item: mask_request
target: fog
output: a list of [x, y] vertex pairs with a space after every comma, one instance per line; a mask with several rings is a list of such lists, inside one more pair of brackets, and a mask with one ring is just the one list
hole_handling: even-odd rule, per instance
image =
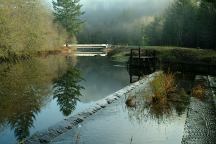
[[83, 26], [82, 31], [77, 35], [79, 43], [113, 43], [117, 44], [123, 43], [136, 44], [140, 41], [139, 37], [141, 32], [142, 25], [152, 20], [152, 16], [159, 15], [167, 8], [172, 0], [82, 0], [79, 2], [83, 5], [82, 9], [85, 13], [81, 18], [86, 22]]
[[81, 4], [83, 5], [82, 10], [86, 12], [81, 18], [86, 21], [82, 31], [78, 36], [78, 41], [81, 43], [107, 43], [120, 44], [124, 43], [131, 44], [138, 44], [140, 41], [140, 37], [142, 26], [146, 23], [152, 20], [152, 16], [159, 15], [167, 8], [172, 0], [81, 0]]
[[135, 15], [139, 16], [146, 15], [153, 15], [158, 13], [165, 9], [169, 4], [172, 0], [108, 0], [82, 0], [79, 2], [83, 5], [83, 9], [86, 13], [86, 18], [95, 14], [97, 14], [93, 16], [101, 15], [99, 16], [104, 16], [108, 14], [110, 16], [118, 15], [124, 11], [133, 11]]

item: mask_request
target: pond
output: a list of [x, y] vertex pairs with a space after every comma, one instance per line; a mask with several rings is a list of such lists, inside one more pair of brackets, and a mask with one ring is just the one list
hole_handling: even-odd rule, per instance
[[[64, 143], [76, 143], [77, 136], [80, 143], [86, 143], [90, 144], [101, 143], [107, 144], [112, 143], [118, 143], [122, 144], [129, 143], [173, 143], [181, 143], [183, 135], [185, 122], [187, 117], [187, 110], [190, 104], [190, 95], [196, 75], [208, 75], [208, 71], [199, 70], [191, 71], [182, 65], [174, 65], [169, 64], [169, 66], [159, 64], [151, 65], [149, 68], [139, 69], [128, 67], [123, 63], [113, 61], [107, 57], [79, 57], [60, 55], [50, 55], [14, 64], [1, 64], [0, 71], [0, 143], [15, 143], [20, 141], [36, 132], [49, 127], [64, 119], [74, 115], [93, 105], [99, 100], [124, 87], [132, 81], [136, 81], [141, 77], [151, 74], [157, 70], [161, 69], [165, 72], [174, 73], [178, 91], [178, 95], [171, 99], [165, 103], [157, 103], [151, 106], [148, 102], [151, 95], [150, 90], [152, 86], [150, 85], [141, 90], [136, 91], [128, 94], [112, 104], [108, 107], [98, 112], [75, 128], [60, 136], [54, 139], [53, 143], [63, 142]], [[137, 107], [127, 107], [125, 103], [126, 97], [135, 96], [138, 102]]]
[[0, 71], [0, 143], [15, 143], [32, 134], [37, 131], [44, 129], [60, 121], [85, 109], [94, 104], [94, 102], [120, 89], [129, 84], [129, 78], [128, 73], [124, 65], [120, 63], [112, 61], [106, 57], [73, 57], [58, 55], [50, 55], [50, 56], [38, 58], [34, 58], [29, 61], [25, 61], [14, 64], [1, 64]]
[[[154, 81], [158, 82], [157, 79], [160, 78], [159, 85], [162, 81], [161, 76], [157, 77], [142, 88], [141, 89], [137, 88], [126, 94], [116, 101], [87, 119], [75, 127], [51, 141], [52, 144], [64, 143], [65, 144], [82, 144], [86, 143], [91, 144], [141, 144], [145, 143], [158, 144], [164, 143], [165, 144], [181, 144], [184, 140], [186, 144], [191, 136], [195, 135], [189, 143], [194, 140], [196, 143], [202, 143], [201, 141], [206, 140], [206, 133], [201, 131], [209, 131], [203, 125], [204, 122], [211, 123], [213, 127], [213, 131], [215, 131], [215, 123], [210, 120], [216, 120], [214, 111], [212, 111], [213, 103], [203, 99], [196, 98], [196, 101], [190, 96], [193, 94], [192, 89], [194, 89], [196, 78], [212, 74], [205, 67], [201, 67], [194, 69], [187, 65], [160, 64], [156, 63], [156, 65], [152, 65], [148, 67], [137, 68], [129, 66], [130, 81], [135, 81], [142, 77], [153, 73], [158, 70], [162, 70], [163, 72], [162, 76], [165, 75], [168, 80], [171, 74], [175, 83], [174, 87], [176, 91], [171, 93], [164, 99], [154, 102], [152, 97], [157, 94], [153, 90], [154, 85]], [[200, 114], [201, 112], [197, 111], [197, 107], [190, 107], [194, 105], [212, 105], [212, 107], [207, 107], [211, 110], [207, 110], [201, 117], [206, 116], [207, 121], [201, 121]], [[131, 106], [126, 104], [130, 97], [135, 99], [135, 106]], [[214, 142], [214, 134], [212, 133], [208, 138], [208, 142]], [[188, 110], [194, 108], [195, 112], [188, 115]], [[197, 106], [200, 110], [205, 108]], [[212, 95], [206, 95], [207, 99]], [[160, 85], [157, 89], [160, 89], [162, 85]], [[193, 123], [193, 128], [189, 127]], [[208, 113], [214, 115], [211, 117]], [[191, 135], [187, 133], [192, 131]], [[195, 141], [194, 139], [198, 138], [199, 140]], [[195, 136], [200, 133], [199, 137]], [[195, 102], [199, 101], [198, 104]]]
[[[86, 143], [91, 144], [133, 144], [142, 144], [146, 143], [159, 144], [164, 143], [169, 144], [178, 143], [180, 144], [183, 136], [185, 122], [187, 115], [187, 109], [190, 103], [189, 98], [185, 92], [187, 90], [192, 86], [192, 77], [187, 75], [180, 74], [176, 74], [176, 79], [178, 82], [179, 88], [181, 87], [182, 94], [180, 98], [181, 102], [173, 101], [169, 101], [166, 105], [162, 105], [158, 104], [150, 105], [147, 103], [148, 98], [151, 94], [151, 86], [149, 83], [144, 87], [146, 88], [136, 89], [122, 97], [101, 111], [98, 112], [93, 116], [89, 118], [83, 122], [78, 126], [54, 139], [51, 143], [55, 144], [59, 143], [63, 143], [67, 144], [71, 143], [75, 144], [78, 143], [82, 144]], [[136, 97], [137, 103], [136, 107], [128, 107], [125, 103], [126, 99], [131, 96]]]

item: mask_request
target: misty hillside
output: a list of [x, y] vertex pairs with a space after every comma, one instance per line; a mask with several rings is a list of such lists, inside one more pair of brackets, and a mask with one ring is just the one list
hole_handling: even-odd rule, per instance
[[128, 44], [136, 44], [140, 43], [140, 36], [143, 26], [147, 23], [151, 22], [153, 18], [152, 16], [159, 15], [167, 8], [172, 0], [131, 0], [108, 0], [110, 1], [104, 0], [80, 0], [83, 6], [82, 10], [86, 12], [85, 13], [82, 18], [85, 22], [84, 27], [83, 25], [83, 30], [79, 33], [78, 38], [79, 43], [102, 43], [123, 44], [121, 43]]

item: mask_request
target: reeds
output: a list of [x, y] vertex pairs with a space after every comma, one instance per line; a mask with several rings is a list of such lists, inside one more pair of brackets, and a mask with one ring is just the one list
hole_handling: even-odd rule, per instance
[[168, 96], [172, 93], [176, 91], [175, 75], [172, 73], [163, 73], [158, 76], [151, 82], [151, 86], [153, 91], [152, 102], [155, 103], [159, 103], [157, 102], [164, 103], [167, 101]]

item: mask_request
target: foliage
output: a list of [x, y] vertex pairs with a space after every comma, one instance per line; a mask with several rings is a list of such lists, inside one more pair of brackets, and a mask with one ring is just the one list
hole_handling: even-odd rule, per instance
[[74, 35], [78, 33], [76, 32], [79, 32], [81, 24], [83, 23], [79, 18], [82, 14], [83, 16], [83, 12], [81, 12], [81, 7], [83, 6], [79, 4], [79, 1], [81, 0], [58, 0], [55, 2], [54, 0], [53, 3], [54, 13], [55, 21], [61, 24], [63, 28], [65, 28], [67, 32], [69, 37], [68, 38], [67, 43], [70, 42]]
[[190, 103], [190, 98], [186, 93], [184, 87], [183, 87], [179, 85], [179, 86], [175, 93], [172, 94], [166, 101], [154, 103], [152, 101], [152, 94], [151, 89], [143, 89], [145, 90], [139, 92], [132, 96], [129, 94], [127, 99], [131, 99], [135, 96], [136, 103], [135, 108], [127, 105], [128, 113], [130, 119], [134, 121], [135, 120], [136, 120], [140, 123], [146, 122], [148, 120], [153, 121], [151, 120], [155, 120], [159, 123], [166, 122], [168, 122], [169, 118], [173, 119], [173, 114], [178, 114], [179, 116], [185, 113]]
[[209, 49], [216, 49], [216, 10], [216, 1], [202, 0], [175, 0], [171, 6], [166, 10], [165, 14], [161, 17], [155, 18], [155, 20], [146, 27], [145, 32], [145, 36], [147, 36], [149, 41], [148, 42], [149, 45], [164, 45], [184, 47], [204, 48]]
[[152, 102], [155, 103], [165, 103], [167, 100], [168, 96], [176, 90], [175, 77], [173, 73], [163, 73], [158, 76], [151, 82], [151, 86], [153, 91], [154, 96], [152, 98]]
[[162, 37], [163, 23], [164, 18], [160, 17], [156, 17], [151, 23], [146, 26], [145, 27], [142, 34], [144, 36], [146, 40], [144, 40], [145, 45], [161, 45], [162, 41]]
[[200, 84], [197, 85], [192, 88], [192, 96], [200, 99], [203, 99], [205, 95], [206, 89], [205, 91], [205, 87]]
[[85, 1], [85, 6], [84, 8], [86, 13], [83, 17], [85, 20], [85, 26], [83, 30], [77, 35], [77, 38], [80, 43], [109, 43], [114, 45], [119, 44], [137, 45], [141, 44], [141, 39], [146, 38], [141, 36], [141, 32], [143, 29], [143, 27], [153, 20], [153, 16], [158, 14], [162, 12], [172, 0], [132, 0], [130, 3], [130, 0], [124, 1], [126, 0], [117, 0], [119, 1], [111, 0], [92, 0], [90, 1]]
[[[53, 50], [60, 47], [59, 46], [63, 43], [62, 40], [65, 37], [64, 34], [59, 26], [53, 24], [53, 18], [51, 14], [47, 8], [43, 4], [42, 0], [29, 0], [31, 1], [23, 0], [0, 0], [1, 5], [0, 8], [0, 57], [7, 57], [5, 58], [23, 55], [29, 55], [36, 52], [40, 51]], [[60, 38], [60, 34], [61, 36], [62, 38]]]

